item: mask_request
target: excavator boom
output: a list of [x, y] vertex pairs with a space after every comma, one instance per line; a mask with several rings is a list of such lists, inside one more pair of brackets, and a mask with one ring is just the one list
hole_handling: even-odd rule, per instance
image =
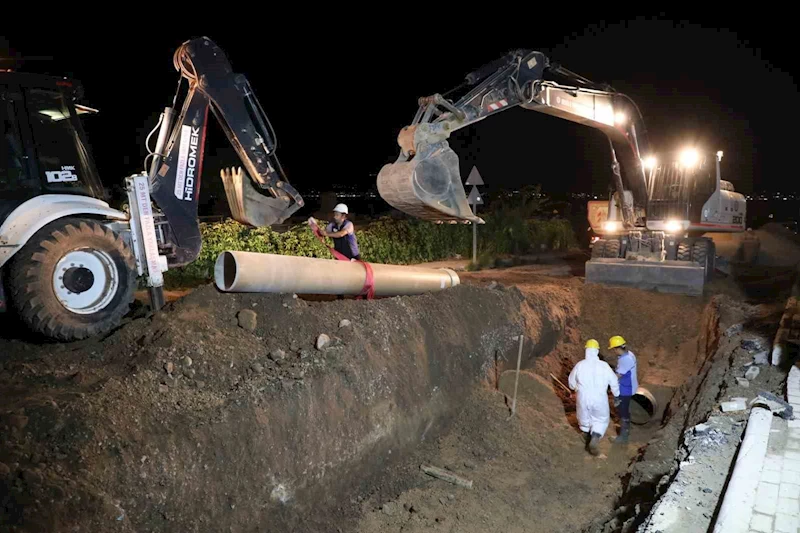
[[400, 132], [398, 140], [401, 150], [396, 161], [383, 167], [379, 173], [377, 183], [380, 194], [389, 204], [402, 211], [423, 219], [437, 221], [469, 221], [484, 223], [470, 210], [461, 181], [458, 157], [446, 141], [453, 132], [501, 112], [518, 106], [558, 117], [599, 129], [608, 137], [612, 155], [615, 187], [621, 198], [627, 198], [623, 191], [630, 191], [633, 199], [622, 207], [627, 227], [633, 227], [647, 203], [647, 187], [640, 155], [646, 150], [642, 117], [634, 102], [625, 95], [594, 83], [549, 61], [542, 52], [518, 50], [490, 63], [467, 75], [462, 86], [473, 87], [455, 103], [438, 94], [420, 99], [417, 113], [412, 123]]
[[[161, 132], [150, 170], [151, 196], [164, 215], [159, 224], [167, 244], [161, 247], [171, 268], [191, 263], [199, 254], [202, 243], [197, 216], [203, 159], [209, 109], [214, 114], [242, 162], [244, 169], [223, 169], [221, 175], [233, 218], [241, 223], [259, 227], [281, 223], [304, 205], [303, 199], [285, 177], [275, 153], [277, 143], [275, 135], [246, 77], [235, 73], [222, 50], [208, 38], [204, 37], [184, 42], [174, 54], [175, 69], [181, 72], [181, 81], [188, 80], [188, 91], [179, 115], [173, 122], [175, 104], [167, 108], [162, 116]], [[176, 102], [181, 88], [179, 84]]]

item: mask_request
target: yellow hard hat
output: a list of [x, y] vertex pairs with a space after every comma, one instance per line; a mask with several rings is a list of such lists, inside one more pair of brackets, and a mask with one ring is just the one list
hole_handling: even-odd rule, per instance
[[626, 344], [626, 342], [624, 338], [620, 336], [614, 336], [609, 339], [609, 349], [617, 348]]
[[594, 348], [599, 350], [600, 347], [598, 341], [594, 339], [590, 339], [585, 343], [585, 348]]

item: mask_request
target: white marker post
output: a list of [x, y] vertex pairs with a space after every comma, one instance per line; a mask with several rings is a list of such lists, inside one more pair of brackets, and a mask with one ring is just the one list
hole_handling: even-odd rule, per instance
[[[472, 185], [472, 188], [468, 197], [468, 203], [472, 206], [473, 214], [477, 214], [477, 205], [481, 205], [484, 203], [477, 188], [477, 185], [485, 185], [477, 169], [474, 165], [466, 182], [466, 185]], [[473, 264], [477, 264], [477, 224], [472, 221], [473, 233]]]

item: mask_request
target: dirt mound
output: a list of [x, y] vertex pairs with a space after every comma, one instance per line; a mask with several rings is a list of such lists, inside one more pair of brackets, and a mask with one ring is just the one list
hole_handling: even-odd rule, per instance
[[0, 380], [0, 393], [6, 400], [2, 421], [8, 428], [0, 449], [0, 481], [5, 509], [1, 523], [12, 531], [64, 531], [77, 527], [93, 531], [246, 531], [258, 523], [261, 531], [325, 530], [332, 520], [342, 520], [349, 504], [346, 495], [361, 493], [409, 450], [441, 433], [480, 380], [491, 380], [498, 360], [516, 360], [516, 335], [523, 331], [530, 340], [525, 359], [544, 354], [555, 345], [565, 322], [564, 298], [545, 291], [541, 297], [525, 300], [516, 288], [490, 290], [466, 285], [435, 294], [378, 300], [312, 303], [287, 295], [221, 294], [209, 286], [194, 291], [155, 317], [136, 320], [105, 339], [67, 345], [36, 347], [10, 341]]

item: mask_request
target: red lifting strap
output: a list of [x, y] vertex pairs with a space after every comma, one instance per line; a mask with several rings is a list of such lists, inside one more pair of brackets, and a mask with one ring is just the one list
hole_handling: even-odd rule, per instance
[[[365, 296], [369, 300], [374, 299], [374, 277], [371, 265], [363, 261], [358, 261], [364, 266], [366, 273], [365, 283], [357, 298], [360, 299]], [[324, 245], [325, 245], [336, 259], [342, 261], [350, 261], [350, 259], [326, 244], [323, 236], [317, 224], [309, 219], [309, 224], [314, 234], [320, 241]]]

